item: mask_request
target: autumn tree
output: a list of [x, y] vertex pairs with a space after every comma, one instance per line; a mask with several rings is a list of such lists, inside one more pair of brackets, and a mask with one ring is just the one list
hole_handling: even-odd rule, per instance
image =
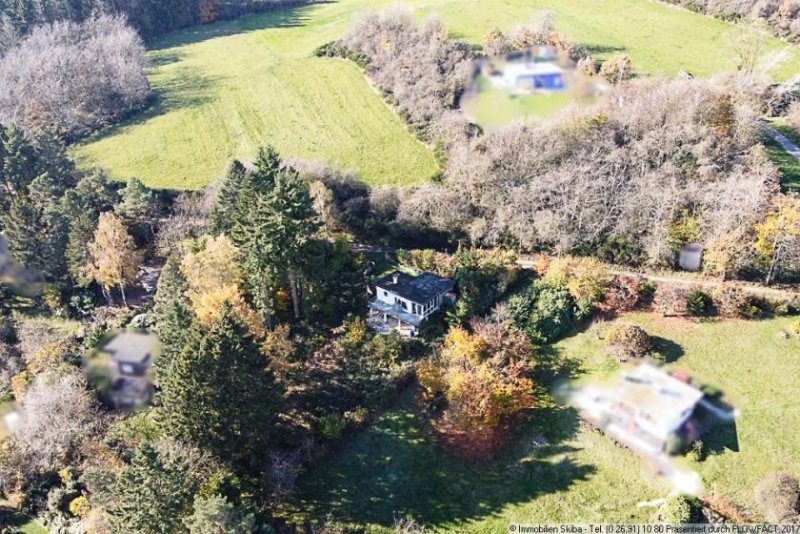
[[458, 431], [475, 436], [491, 435], [505, 419], [533, 406], [533, 383], [530, 377], [531, 371], [532, 346], [524, 334], [511, 325], [486, 323], [482, 321], [474, 321], [471, 325], [472, 333], [460, 326], [452, 327], [448, 332], [440, 354], [420, 363], [417, 370], [418, 378], [427, 398], [431, 400], [441, 397], [445, 400], [444, 422]]
[[202, 324], [211, 324], [218, 318], [224, 304], [230, 304], [236, 312], [250, 327], [252, 332], [258, 336], [263, 335], [263, 324], [258, 316], [245, 300], [240, 288], [242, 277], [240, 265], [241, 253], [226, 235], [204, 239], [201, 243], [202, 249], [185, 255], [181, 262], [180, 269], [186, 283], [186, 294], [192, 309]]
[[586, 257], [564, 257], [554, 259], [548, 266], [544, 279], [547, 283], [553, 286], [566, 288], [579, 307], [587, 313], [591, 310], [593, 304], [599, 302], [602, 298], [606, 289], [610, 286], [612, 279], [607, 267], [597, 259]]
[[772, 200], [771, 211], [763, 222], [756, 225], [757, 237], [755, 247], [766, 267], [765, 283], [769, 285], [782, 270], [800, 261], [800, 196], [779, 195]]
[[614, 84], [618, 84], [631, 78], [632, 74], [632, 62], [630, 58], [627, 54], [617, 54], [604, 61], [598, 73], [610, 83]]
[[115, 287], [119, 288], [126, 307], [127, 303], [124, 288], [134, 282], [141, 259], [141, 255], [136, 251], [134, 241], [119, 218], [111, 213], [107, 212], [100, 215], [93, 242], [89, 244], [90, 263], [86, 267], [86, 274], [101, 286], [105, 298], [111, 303], [111, 290]]

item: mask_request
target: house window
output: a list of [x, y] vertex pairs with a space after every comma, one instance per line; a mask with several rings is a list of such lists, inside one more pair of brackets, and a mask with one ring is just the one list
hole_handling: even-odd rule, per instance
[[412, 303], [412, 312], [413, 314], [417, 314], [417, 305], [416, 303]]
[[384, 296], [388, 296], [388, 292], [384, 290], [383, 293]]

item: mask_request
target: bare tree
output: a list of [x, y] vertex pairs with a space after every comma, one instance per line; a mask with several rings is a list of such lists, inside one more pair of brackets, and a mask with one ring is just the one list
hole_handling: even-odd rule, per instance
[[146, 62], [143, 45], [137, 33], [126, 24], [123, 18], [99, 14], [82, 23], [58, 22], [36, 28], [15, 47], [6, 52], [0, 59], [0, 122], [17, 124], [30, 131], [54, 130], [70, 141], [128, 115], [144, 106], [150, 94], [150, 88], [144, 70]]
[[52, 371], [38, 376], [31, 387], [26, 391], [22, 405], [22, 423], [14, 430], [13, 437], [17, 446], [30, 460], [32, 466], [47, 469], [54, 469], [71, 459], [78, 451], [79, 446], [94, 432], [98, 423], [97, 404], [86, 389], [84, 379], [78, 372]]

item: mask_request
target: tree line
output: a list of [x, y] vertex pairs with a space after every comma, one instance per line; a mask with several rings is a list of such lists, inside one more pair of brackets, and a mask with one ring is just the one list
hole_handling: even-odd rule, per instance
[[271, 9], [281, 6], [309, 3], [305, 0], [111, 0], [1, 0], [0, 5], [0, 53], [37, 26], [60, 21], [81, 22], [99, 13], [124, 16], [143, 38], [150, 39], [190, 26], [234, 18], [249, 13]]

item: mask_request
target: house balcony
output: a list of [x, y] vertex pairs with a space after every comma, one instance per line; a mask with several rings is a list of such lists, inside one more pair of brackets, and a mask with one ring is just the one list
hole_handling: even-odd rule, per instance
[[367, 318], [367, 323], [371, 329], [379, 333], [388, 333], [393, 330], [397, 330], [406, 335], [413, 335], [417, 328], [424, 318], [410, 313], [399, 305], [387, 303], [376, 299], [369, 303], [370, 312]]

